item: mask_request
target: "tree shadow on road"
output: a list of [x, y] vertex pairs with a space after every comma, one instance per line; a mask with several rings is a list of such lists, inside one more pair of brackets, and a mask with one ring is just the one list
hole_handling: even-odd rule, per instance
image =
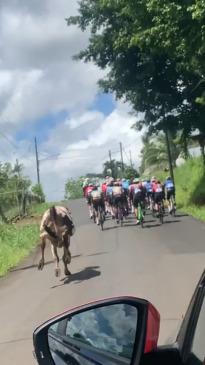
[[146, 222], [147, 224], [146, 220], [144, 223], [144, 227], [142, 228], [147, 229], [145, 228], [149, 229], [158, 227], [168, 224], [177, 223], [182, 221], [180, 220], [173, 220], [171, 221], [164, 221], [164, 222], [163, 224], [159, 223], [154, 224], [150, 225], [149, 223], [147, 226]]
[[84, 281], [89, 280], [95, 277], [97, 277], [101, 275], [101, 271], [96, 269], [99, 269], [99, 266], [89, 266], [91, 267], [87, 267], [80, 271], [76, 273], [72, 274], [68, 277], [61, 279], [62, 284], [56, 285], [50, 288], [53, 289], [62, 286], [66, 284], [70, 284], [70, 283], [74, 282], [74, 284], [78, 284]]
[[106, 231], [119, 228], [121, 226], [117, 225], [113, 225], [115, 226], [108, 227], [104, 227], [103, 231]]
[[176, 218], [187, 217], [190, 215], [183, 213], [181, 214], [175, 214], [175, 216]]

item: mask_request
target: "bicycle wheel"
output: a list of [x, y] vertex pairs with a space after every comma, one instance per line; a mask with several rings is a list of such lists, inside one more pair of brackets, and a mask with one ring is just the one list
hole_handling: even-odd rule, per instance
[[137, 218], [140, 223], [140, 224], [143, 229], [144, 218], [142, 209], [141, 204], [138, 204], [138, 217]]
[[171, 197], [171, 210], [172, 208], [171, 213], [174, 218], [176, 213], [176, 208], [174, 199], [175, 198]]
[[145, 227], [144, 226], [144, 218], [142, 216], [141, 220], [140, 225], [141, 223], [141, 228]]
[[104, 214], [101, 208], [100, 211], [100, 223], [101, 229], [103, 232], [104, 226], [104, 222], [105, 218], [104, 220]]
[[159, 219], [161, 224], [163, 224], [163, 220], [164, 218], [162, 205], [160, 203], [159, 208]]
[[122, 207], [119, 206], [118, 209], [118, 218], [120, 222], [121, 228], [123, 225], [123, 211]]
[[96, 214], [94, 210], [93, 213], [93, 222], [96, 223]]

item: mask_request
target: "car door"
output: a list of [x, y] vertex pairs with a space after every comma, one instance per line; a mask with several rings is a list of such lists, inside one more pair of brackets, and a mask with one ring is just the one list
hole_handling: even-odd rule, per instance
[[182, 365], [205, 365], [205, 270], [201, 277], [194, 293], [187, 311], [181, 326], [177, 339], [177, 344], [179, 349]]

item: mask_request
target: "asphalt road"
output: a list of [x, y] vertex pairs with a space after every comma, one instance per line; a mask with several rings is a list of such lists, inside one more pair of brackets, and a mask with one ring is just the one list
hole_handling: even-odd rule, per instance
[[31, 256], [5, 278], [0, 280], [0, 355], [1, 363], [5, 365], [32, 365], [36, 363], [32, 355], [32, 332], [37, 325], [52, 316], [73, 306], [106, 297], [124, 295], [133, 295], [151, 300], [161, 313], [161, 328], [160, 343], [167, 343], [175, 338], [182, 316], [185, 311], [196, 284], [204, 268], [205, 256], [205, 224], [184, 215], [179, 215], [173, 219], [166, 216], [164, 225], [160, 226], [150, 215], [146, 216], [146, 223], [144, 229], [135, 226], [132, 217], [127, 222], [124, 227], [117, 227], [113, 221], [107, 221], [103, 232], [88, 219], [86, 206], [83, 201], [70, 202], [71, 209], [77, 225], [77, 231], [71, 242], [72, 260], [70, 267], [72, 274], [69, 280], [63, 280], [63, 275], [60, 279], [54, 277], [54, 268], [49, 247], [46, 255], [48, 263], [41, 273], [36, 269], [40, 253], [35, 249]]

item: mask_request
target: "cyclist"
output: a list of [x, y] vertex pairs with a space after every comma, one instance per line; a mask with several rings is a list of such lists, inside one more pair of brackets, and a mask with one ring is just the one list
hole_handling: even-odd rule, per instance
[[164, 184], [166, 192], [166, 198], [168, 202], [168, 209], [170, 214], [171, 214], [174, 207], [171, 204], [171, 199], [173, 199], [173, 203], [175, 206], [175, 186], [173, 181], [170, 176], [168, 176]]
[[145, 197], [145, 191], [142, 183], [139, 179], [135, 179], [134, 182], [135, 186], [134, 187], [133, 202], [135, 215], [137, 220], [136, 223], [138, 224], [141, 222], [138, 219], [138, 205], [140, 204], [142, 208], [143, 208]]
[[159, 181], [161, 180], [154, 180], [152, 184], [152, 189], [154, 196], [154, 202], [155, 206], [154, 207], [156, 212], [159, 212], [159, 203], [162, 203], [162, 208], [164, 207], [163, 203], [164, 195], [164, 191], [163, 184]]
[[148, 209], [152, 210], [152, 204], [153, 198], [152, 200], [153, 195], [152, 188], [152, 184], [149, 178], [147, 181], [146, 188], [146, 192], [148, 203]]
[[116, 219], [117, 225], [119, 222], [119, 209], [123, 210], [123, 191], [122, 185], [119, 178], [116, 182], [115, 180], [112, 191], [112, 198], [114, 210], [114, 214]]
[[106, 199], [106, 198], [107, 182], [109, 181], [109, 177], [107, 176], [106, 176], [102, 184], [101, 185], [101, 190], [103, 194], [104, 199], [106, 207], [106, 213], [108, 213], [108, 209]]
[[109, 179], [111, 180], [107, 182], [106, 196], [105, 201], [106, 199], [108, 209], [112, 217], [113, 220], [115, 217], [114, 213], [113, 212], [113, 183], [114, 179]]
[[125, 214], [128, 215], [129, 213], [129, 205], [128, 201], [129, 191], [129, 181], [124, 178], [122, 180], [122, 187], [124, 191], [123, 198], [124, 202], [123, 207], [124, 205]]
[[[96, 222], [98, 226], [99, 224], [99, 208], [101, 207], [103, 210], [104, 212], [105, 208], [103, 194], [100, 190], [98, 186], [96, 186], [98, 185], [94, 186], [92, 191], [91, 194], [91, 201], [93, 209], [94, 216], [96, 217]], [[94, 221], [95, 223], [95, 219], [94, 217]]]
[[86, 199], [87, 204], [88, 204], [90, 219], [94, 218], [93, 217], [92, 203], [91, 200], [91, 193], [94, 187], [94, 184], [93, 183], [89, 183], [86, 187], [84, 191], [84, 195]]
[[135, 188], [136, 188], [139, 181], [139, 179], [138, 178], [134, 178], [131, 183], [129, 187], [129, 197], [131, 208], [132, 213], [134, 213], [135, 212], [134, 207], [133, 201], [134, 199], [134, 194]]

